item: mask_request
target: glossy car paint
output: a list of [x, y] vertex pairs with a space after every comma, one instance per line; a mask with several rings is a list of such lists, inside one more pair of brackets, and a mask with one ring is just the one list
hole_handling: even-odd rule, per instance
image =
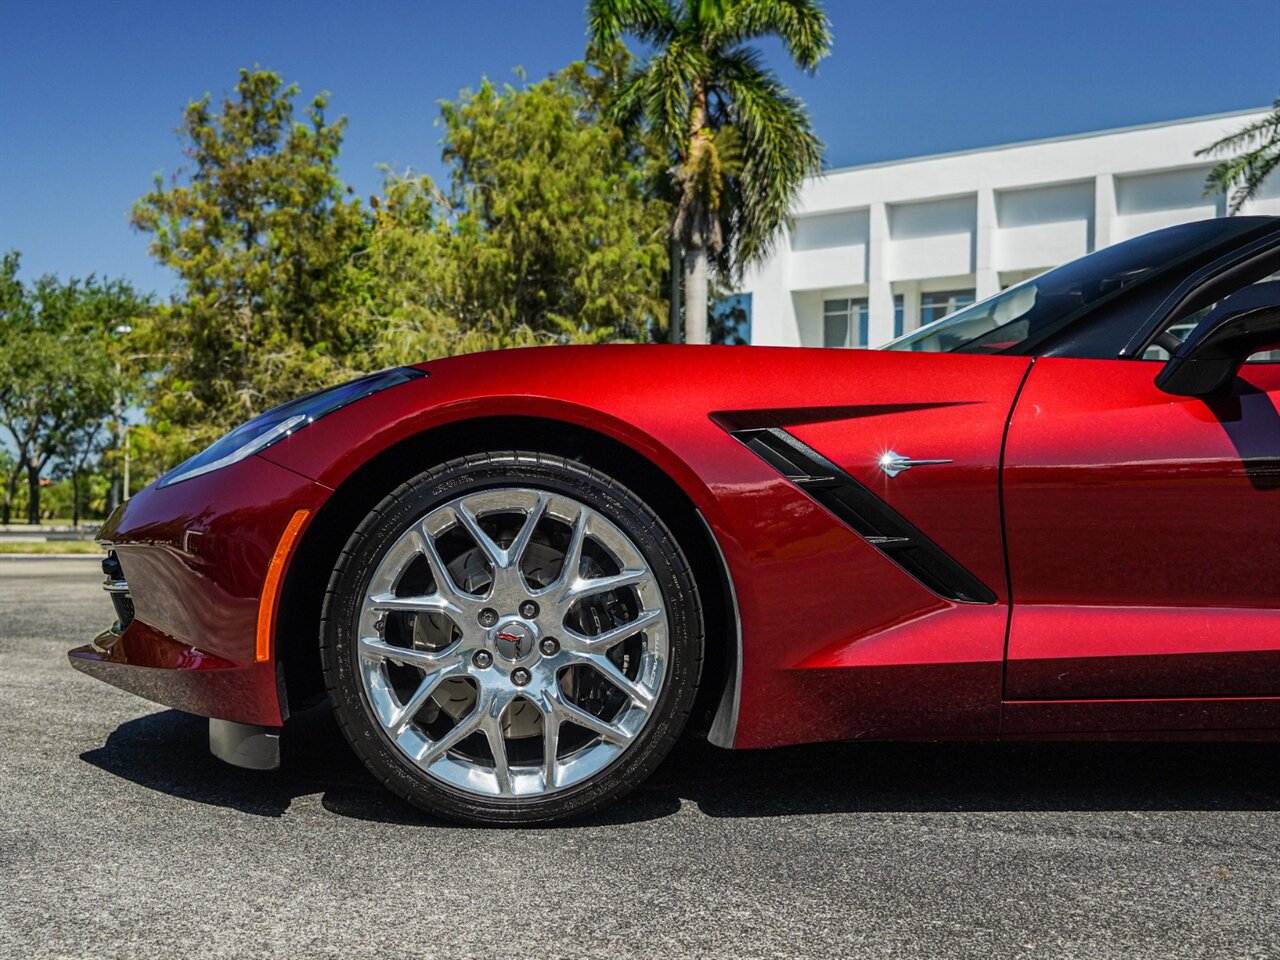
[[[1012, 700], [1223, 697], [1275, 696], [1280, 677], [1280, 364], [1246, 365], [1231, 397], [1210, 401], [1170, 396], [1153, 387], [1160, 363], [1044, 358], [1035, 361], [1010, 424], [1005, 459], [1004, 497], [1013, 606], [1005, 695]], [[1021, 707], [1026, 724], [1034, 710]]]
[[[298, 507], [316, 512], [372, 458], [444, 426], [475, 421], [475, 450], [485, 449], [487, 418], [535, 418], [583, 427], [626, 445], [673, 479], [708, 522], [733, 581], [741, 629], [740, 692], [733, 746], [752, 747], [855, 737], [990, 737], [1007, 735], [1092, 733], [1097, 724], [1060, 701], [1107, 699], [1108, 735], [1200, 729], [1184, 717], [1205, 715], [1217, 729], [1280, 726], [1257, 718], [1280, 701], [1254, 697], [1158, 706], [1114, 686], [1054, 681], [1045, 662], [1063, 659], [1060, 644], [1018, 639], [1013, 679], [1021, 694], [1005, 705], [1005, 647], [1022, 580], [1036, 607], [1065, 617], [1088, 616], [1081, 600], [1051, 586], [1070, 555], [1092, 562], [1051, 519], [1094, 508], [1082, 465], [1110, 452], [1135, 461], [1120, 445], [1074, 451], [1075, 435], [1036, 430], [1021, 406], [1037, 372], [1025, 357], [761, 348], [619, 346], [514, 350], [424, 364], [430, 375], [346, 407], [236, 466], [134, 498], [104, 536], [114, 542], [137, 603], [137, 619], [104, 654], [82, 647], [75, 662], [120, 685], [182, 709], [241, 722], [278, 724], [283, 716], [274, 662], [254, 664], [254, 626], [265, 568], [286, 523]], [[730, 434], [730, 423], [780, 426], [822, 453], [891, 504], [997, 594], [993, 604], [955, 603], [936, 596]], [[1041, 550], [1010, 583], [1004, 560], [1001, 496], [1017, 505], [1018, 523], [1009, 525], [1012, 558]], [[1147, 469], [1204, 470], [1202, 454], [1174, 441]], [[1161, 672], [1178, 674], [1185, 650], [1167, 646], [1140, 654], [1152, 685]], [[876, 466], [888, 448], [908, 457], [950, 459], [951, 464], [916, 467], [890, 480]], [[1266, 603], [1236, 605], [1232, 594], [1221, 628], [1256, 627]], [[1033, 516], [1044, 485], [1074, 490], [1079, 502]], [[1154, 378], [1153, 366], [1101, 360], [1093, 393], [1111, 391], [1107, 371], [1124, 365]], [[1002, 486], [1000, 468], [1005, 431], [1018, 427], [1018, 455]], [[1276, 670], [1263, 664], [1254, 693], [1280, 694]], [[1272, 658], [1280, 643], [1273, 634], [1241, 642]], [[1198, 698], [1244, 691], [1221, 684], [1196, 689]], [[1082, 411], [1074, 429], [1089, 436], [1096, 425]], [[179, 670], [180, 655], [209, 664]], [[405, 478], [431, 464], [404, 462]], [[1159, 527], [1166, 542], [1176, 528]]]
[[332, 493], [314, 482], [267, 461], [252, 457], [225, 469], [167, 488], [150, 487], [126, 502], [98, 535], [113, 544], [130, 585], [137, 616], [120, 636], [105, 631], [93, 643], [71, 651], [71, 663], [82, 671], [139, 695], [191, 713], [274, 727], [283, 722], [275, 661], [257, 662], [255, 652], [258, 605], [271, 554], [296, 509], [319, 506]]
[[[599, 431], [634, 448], [675, 480], [703, 514], [717, 538], [736, 588], [742, 631], [742, 681], [735, 746], [761, 746], [855, 736], [980, 736], [998, 733], [1000, 681], [1007, 607], [954, 604], [937, 598], [729, 435], [711, 415], [759, 410], [758, 417], [794, 421], [794, 413], [776, 409], [778, 397], [804, 397], [806, 418], [844, 422], [850, 439], [840, 456], [873, 468], [888, 440], [908, 436], [890, 426], [895, 413], [878, 410], [876, 399], [911, 382], [913, 403], [949, 408], [959, 400], [979, 409], [994, 405], [996, 426], [1005, 419], [1028, 359], [781, 349], [613, 347], [514, 351], [427, 364], [431, 377], [337, 412], [324, 433], [303, 430], [263, 454], [330, 487], [339, 487], [357, 466], [399, 441], [450, 422], [494, 416], [526, 416], [560, 420]], [[998, 439], [980, 454], [957, 452], [957, 471], [990, 469]], [[850, 605], [861, 584], [875, 583], [875, 597]], [[995, 497], [994, 472], [987, 474], [987, 496]]]

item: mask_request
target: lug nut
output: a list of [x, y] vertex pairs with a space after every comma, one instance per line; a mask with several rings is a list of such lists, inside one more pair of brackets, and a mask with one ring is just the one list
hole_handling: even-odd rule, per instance
[[543, 639], [540, 643], [540, 649], [543, 655], [548, 656], [554, 656], [559, 650], [560, 646], [557, 640], [549, 637]]
[[528, 619], [534, 618], [538, 615], [539, 609], [537, 604], [531, 600], [527, 600], [520, 605], [519, 612], [522, 617]]
[[514, 684], [520, 686], [526, 685], [530, 682], [531, 676], [528, 670], [523, 668], [519, 668], [511, 672], [511, 679]]
[[498, 618], [498, 614], [493, 608], [483, 608], [478, 615], [478, 620], [480, 625], [487, 628], [496, 625]]
[[473, 663], [480, 668], [488, 668], [492, 663], [492, 656], [487, 650], [478, 650], [473, 657]]

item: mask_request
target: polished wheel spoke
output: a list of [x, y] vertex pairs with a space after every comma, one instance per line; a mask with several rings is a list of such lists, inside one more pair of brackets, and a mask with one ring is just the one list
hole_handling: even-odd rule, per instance
[[[647, 561], [629, 537], [606, 515], [567, 495], [528, 488], [496, 488], [470, 493], [433, 508], [387, 548], [373, 574], [362, 606], [358, 647], [365, 692], [396, 747], [432, 778], [473, 796], [526, 797], [572, 788], [611, 764], [635, 739], [654, 712], [666, 670], [668, 650], [667, 614], [663, 594]], [[440, 628], [436, 615], [451, 621], [453, 641], [441, 651], [391, 645], [384, 636], [388, 616], [398, 614], [432, 616], [431, 622], [417, 621], [429, 636]], [[612, 685], [625, 699], [621, 708], [599, 715], [568, 695], [567, 668], [587, 683]], [[435, 740], [416, 717], [432, 702], [468, 711]], [[434, 587], [403, 588], [409, 569], [426, 559]], [[459, 753], [459, 744], [478, 733], [487, 741], [491, 759]], [[451, 569], [483, 585], [484, 594], [471, 594], [452, 578]], [[525, 743], [540, 732], [542, 752], [512, 753], [515, 742]], [[404, 677], [395, 666], [416, 668], [422, 674], [406, 697]], [[631, 659], [625, 672], [608, 654], [622, 643]], [[598, 634], [584, 634], [569, 624], [604, 623]], [[631, 620], [618, 624], [618, 609], [637, 612]], [[508, 710], [519, 700], [535, 712]]]
[[539, 493], [534, 506], [528, 511], [524, 525], [510, 547], [505, 552], [505, 561], [504, 566], [518, 569], [524, 557], [525, 552], [539, 523], [543, 517], [550, 499], [545, 493]]
[[409, 726], [413, 719], [436, 691], [444, 680], [461, 674], [461, 670], [456, 664], [427, 675], [387, 726], [393, 736], [398, 736]]
[[562, 720], [566, 720], [582, 727], [608, 741], [615, 744], [625, 745], [633, 739], [633, 735], [618, 725], [609, 722], [589, 712], [570, 701], [560, 698], [557, 703], [557, 708], [562, 714]]
[[572, 523], [570, 537], [565, 553], [557, 585], [564, 588], [578, 579], [586, 537], [587, 517], [587, 512], [584, 508], [578, 512]]
[[545, 709], [542, 714], [544, 727], [543, 731], [544, 755], [543, 772], [545, 789], [554, 789], [557, 785], [557, 758], [561, 720], [559, 714], [553, 709]]
[[437, 652], [395, 646], [375, 637], [360, 638], [359, 644], [362, 656], [379, 658], [417, 667], [429, 672], [457, 664], [459, 655], [456, 644]]
[[440, 595], [402, 596], [386, 593], [372, 595], [368, 598], [369, 606], [376, 610], [391, 612], [437, 613], [453, 617], [463, 616], [463, 611], [456, 603]]
[[605, 650], [610, 649], [618, 643], [640, 632], [665, 622], [665, 611], [659, 607], [642, 611], [632, 620], [594, 635], [587, 635], [565, 629], [565, 634], [570, 637], [581, 647], [586, 649]]
[[587, 654], [579, 656], [579, 660], [603, 675], [611, 684], [619, 689], [633, 701], [647, 707], [651, 705], [654, 699], [654, 694], [636, 681], [630, 678], [605, 654]]
[[482, 723], [482, 727], [488, 740], [490, 748], [494, 761], [494, 770], [499, 791], [504, 794], [511, 793], [511, 778], [505, 737], [502, 730], [501, 717], [501, 709], [496, 716], [489, 710]]
[[615, 575], [586, 579], [578, 577], [567, 586], [561, 603], [566, 607], [570, 607], [579, 601], [595, 595], [641, 584], [650, 579], [652, 575], [648, 569], [626, 569]]
[[456, 603], [467, 597], [454, 583], [434, 538], [423, 524], [411, 529], [409, 536], [418, 553], [427, 561], [437, 590], [437, 594], [450, 599]]
[[446, 753], [467, 737], [481, 728], [486, 716], [481, 704], [477, 703], [473, 709], [452, 728], [440, 738], [429, 743], [418, 754], [416, 759], [422, 766], [427, 767], [441, 759]]
[[503, 568], [507, 566], [506, 559], [506, 553], [481, 527], [478, 516], [469, 509], [465, 502], [460, 502], [455, 509], [455, 513], [459, 521], [493, 568]]

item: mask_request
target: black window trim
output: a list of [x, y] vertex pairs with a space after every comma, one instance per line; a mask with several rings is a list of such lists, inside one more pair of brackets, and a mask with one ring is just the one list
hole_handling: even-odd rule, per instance
[[1194, 272], [1166, 296], [1120, 351], [1116, 358], [1123, 360], [1142, 360], [1144, 354], [1175, 316], [1201, 289], [1234, 270], [1246, 270], [1260, 260], [1280, 256], [1280, 226], [1264, 235], [1228, 253]]
[[[1048, 356], [1044, 348], [1081, 322], [1100, 312], [1117, 300], [1136, 294], [1180, 263], [1193, 260], [1218, 246], [1223, 246], [1229, 242], [1219, 239], [1206, 242], [1183, 253], [1163, 267], [1105, 294], [1092, 302], [1081, 306], [1016, 346], [995, 353], [999, 355], [1032, 356]], [[1280, 218], [1265, 217], [1255, 230], [1247, 230], [1232, 239], [1236, 245], [1192, 276], [1213, 269], [1214, 265], [1238, 256], [1252, 245], [1276, 241], [1280, 236]], [[1163, 305], [1167, 297], [1142, 326], [1144, 332], [1150, 324], [1165, 316]], [[1122, 355], [1116, 359], [1134, 359]]]

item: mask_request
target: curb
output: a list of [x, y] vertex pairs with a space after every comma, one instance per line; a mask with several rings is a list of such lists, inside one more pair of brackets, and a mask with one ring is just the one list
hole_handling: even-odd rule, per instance
[[101, 556], [95, 553], [10, 553], [0, 554], [0, 561], [11, 559], [76, 559], [99, 560], [106, 555], [104, 550]]

